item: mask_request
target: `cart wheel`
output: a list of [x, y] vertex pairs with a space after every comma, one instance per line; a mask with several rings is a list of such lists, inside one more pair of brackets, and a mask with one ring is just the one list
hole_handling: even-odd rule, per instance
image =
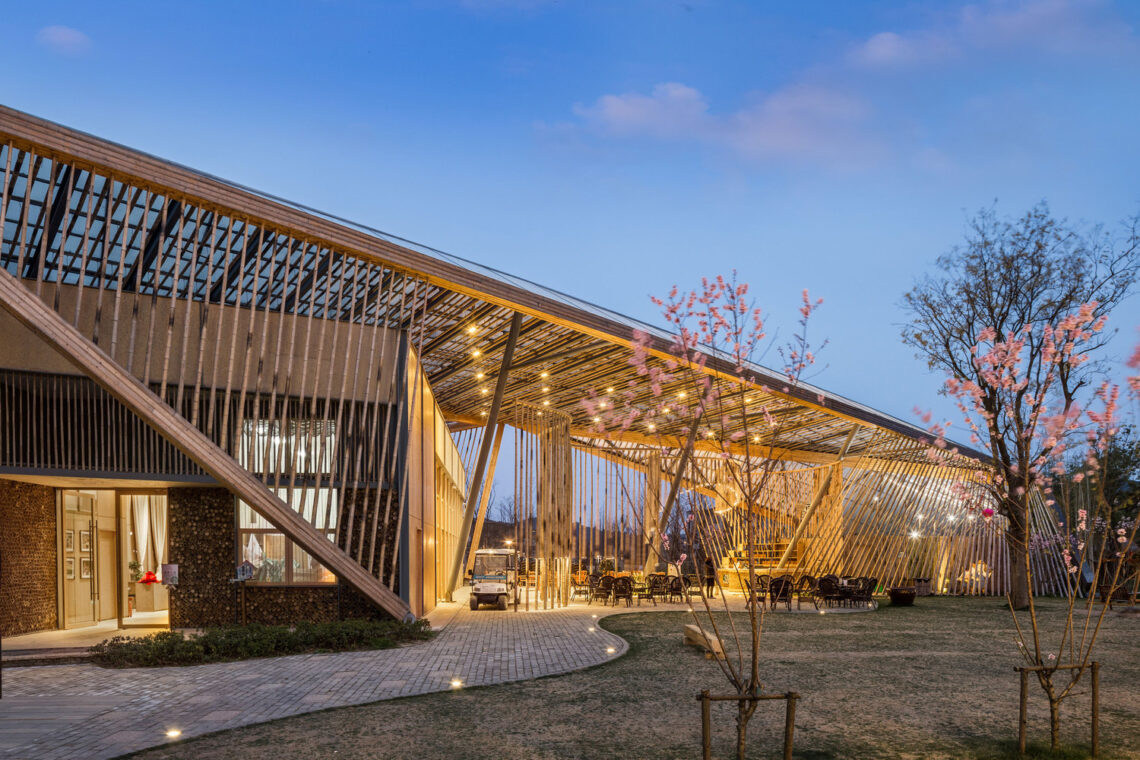
[[471, 595], [469, 602], [470, 610], [474, 611], [478, 610], [479, 606], [479, 601], [477, 597]]
[[507, 595], [499, 595], [497, 599], [497, 610], [507, 610]]

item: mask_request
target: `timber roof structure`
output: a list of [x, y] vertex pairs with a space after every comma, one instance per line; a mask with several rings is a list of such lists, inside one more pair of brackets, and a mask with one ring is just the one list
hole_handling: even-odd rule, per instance
[[[24, 247], [33, 253], [18, 264], [11, 249], [0, 252], [0, 267], [24, 279], [110, 289], [119, 281], [123, 291], [165, 296], [176, 290], [188, 292], [194, 300], [348, 322], [399, 327], [407, 332], [436, 398], [453, 429], [480, 425], [487, 410], [514, 312], [524, 316], [504, 396], [514, 402], [549, 405], [571, 415], [573, 434], [583, 440], [594, 435], [590, 414], [580, 402], [590, 389], [625, 388], [638, 377], [630, 362], [634, 330], [650, 334], [655, 362], [667, 359], [672, 339], [667, 331], [504, 272], [288, 201], [8, 108], [0, 107], [0, 139], [12, 143], [6, 208], [24, 215], [33, 236]], [[775, 371], [755, 364], [756, 385], [749, 393], [749, 409], [763, 407], [782, 423], [772, 431], [754, 432], [759, 447], [796, 463], [835, 462], [855, 422], [858, 428], [848, 448], [852, 455], [885, 456], [872, 442], [881, 430], [924, 444], [931, 437], [923, 429], [831, 392], [804, 383], [781, 393], [786, 381]], [[162, 247], [177, 229], [178, 239], [192, 239], [211, 258], [183, 271], [155, 264], [165, 258]], [[622, 438], [627, 445], [654, 445], [681, 439], [681, 420], [672, 428], [667, 420], [658, 425], [655, 437], [628, 431]], [[74, 227], [93, 203], [112, 210], [102, 225]], [[748, 425], [741, 408], [728, 409], [728, 424], [716, 432], [726, 437]], [[732, 368], [713, 355], [707, 368], [723, 380]], [[128, 188], [146, 188], [143, 204], [121, 201]], [[986, 454], [958, 447], [977, 466], [985, 466]], [[914, 445], [903, 445], [897, 456], [916, 457]], [[425, 285], [410, 290], [402, 285], [409, 277]]]

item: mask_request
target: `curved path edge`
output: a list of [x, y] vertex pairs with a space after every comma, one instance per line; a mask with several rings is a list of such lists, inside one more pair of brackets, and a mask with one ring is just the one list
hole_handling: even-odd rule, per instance
[[597, 620], [616, 613], [684, 610], [687, 605], [663, 604], [657, 607], [615, 608], [575, 605], [563, 609], [515, 614], [486, 610], [471, 612], [464, 598], [455, 604], [443, 605], [429, 616], [439, 635], [427, 642], [389, 650], [301, 655], [194, 666], [119, 670], [87, 664], [58, 665], [5, 669], [0, 707], [0, 759], [111, 758], [175, 741], [166, 735], [174, 728], [182, 739], [321, 710], [449, 690], [456, 678], [466, 687], [507, 683], [566, 673], [602, 664], [628, 652], [626, 640], [597, 626]]

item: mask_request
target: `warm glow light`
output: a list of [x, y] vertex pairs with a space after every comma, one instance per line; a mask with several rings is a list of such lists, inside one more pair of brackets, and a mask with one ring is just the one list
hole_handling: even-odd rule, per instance
[[615, 648], [611, 646], [606, 649], [607, 654], [613, 654], [617, 651], [616, 650]]
[[481, 391], [481, 392], [483, 395], [487, 395], [489, 392], [490, 391], [486, 388], [482, 388]]
[[752, 438], [752, 441], [758, 443], [759, 441], [760, 440], [758, 435], [754, 435]]
[[542, 392], [549, 392], [550, 390], [549, 386], [543, 386], [542, 388]]
[[607, 393], [611, 393], [611, 395], [614, 391], [614, 388], [612, 387], [608, 387], [607, 389]]
[[947, 520], [951, 522], [955, 522], [956, 516], [954, 515], [948, 515]]
[[687, 394], [685, 391], [682, 391], [677, 394], [678, 399], [679, 398], [685, 398]]
[[662, 409], [662, 413], [665, 414], [669, 414], [670, 411], [668, 407], [666, 407]]
[[454, 689], [458, 689], [463, 686], [463, 682], [460, 679], [456, 678], [450, 681], [450, 686]]
[[476, 350], [471, 352], [471, 356], [474, 358], [478, 358], [482, 355], [480, 351]]
[[482, 379], [486, 376], [483, 372], [480, 372], [476, 373], [476, 379]]
[[545, 406], [549, 406], [549, 400], [543, 400], [543, 405]]
[[919, 533], [918, 531], [911, 531], [910, 536], [913, 539], [918, 538], [920, 534]]
[[477, 326], [473, 325], [472, 325], [467, 328], [467, 333], [470, 334], [474, 335], [478, 330]]
[[655, 425], [651, 422], [648, 426], [648, 430], [651, 432], [655, 431]]
[[710, 430], [706, 432], [706, 437], [710, 438], [714, 437], [714, 432]]
[[513, 544], [513, 540], [511, 539], [506, 539], [505, 542], [506, 545], [509, 546]]
[[596, 416], [592, 418], [594, 422], [600, 422], [601, 418]]
[[549, 377], [549, 373], [545, 371], [541, 373], [540, 372], [540, 377], [544, 379]]
[[595, 628], [593, 627], [589, 627], [588, 630], [588, 632], [594, 632], [595, 630]]
[[482, 411], [480, 412], [481, 416], [487, 416], [487, 411]]
[[917, 519], [921, 521], [922, 520], [924, 516], [921, 514], [916, 515]]
[[591, 618], [596, 619], [597, 617], [597, 615], [592, 613]]
[[180, 736], [182, 732], [176, 728], [171, 728], [166, 731], [165, 734], [168, 738], [176, 738]]
[[606, 402], [602, 401], [600, 402], [599, 403], [599, 407], [604, 409], [607, 405]]

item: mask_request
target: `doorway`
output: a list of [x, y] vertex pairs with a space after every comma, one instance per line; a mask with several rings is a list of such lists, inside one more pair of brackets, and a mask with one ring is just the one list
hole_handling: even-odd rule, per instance
[[73, 628], [96, 624], [99, 611], [97, 601], [98, 587], [96, 581], [98, 542], [98, 532], [96, 510], [96, 498], [94, 492], [65, 490], [60, 492], [60, 544], [63, 549], [60, 553], [61, 603], [62, 611], [61, 620], [64, 628]]

